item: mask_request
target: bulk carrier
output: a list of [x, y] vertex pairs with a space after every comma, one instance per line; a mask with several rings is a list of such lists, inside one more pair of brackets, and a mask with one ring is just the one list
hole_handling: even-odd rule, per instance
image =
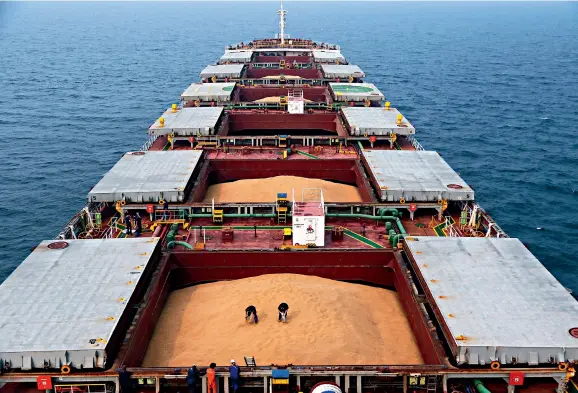
[[[415, 138], [415, 128], [365, 76], [361, 68], [348, 62], [337, 45], [289, 37], [285, 32], [285, 10], [280, 6], [280, 33], [276, 37], [227, 46], [223, 57], [200, 72], [201, 81], [193, 84], [149, 127], [149, 138], [140, 150], [126, 153], [89, 193], [87, 204], [54, 239], [42, 241], [0, 287], [0, 392], [185, 392], [187, 365], [146, 364], [142, 363], [170, 292], [187, 286], [273, 274], [301, 274], [395, 290], [409, 326], [408, 339], [416, 344], [423, 361], [412, 364], [388, 364], [379, 358], [361, 365], [352, 354], [349, 363], [304, 364], [302, 353], [295, 352], [282, 364], [265, 364], [248, 344], [241, 370], [240, 393], [326, 392], [477, 393], [575, 391], [573, 364], [578, 357], [578, 303], [517, 238], [510, 238], [476, 202], [474, 190], [436, 152], [425, 150]], [[267, 178], [290, 176], [356, 187], [359, 199], [338, 201], [321, 187], [256, 190], [254, 199], [205, 195], [212, 186]], [[218, 393], [231, 392], [227, 362], [216, 366]], [[142, 217], [140, 234], [131, 233], [126, 223], [138, 213]], [[196, 391], [207, 393], [206, 377], [201, 378]], [[229, 310], [242, 320], [244, 310]]]

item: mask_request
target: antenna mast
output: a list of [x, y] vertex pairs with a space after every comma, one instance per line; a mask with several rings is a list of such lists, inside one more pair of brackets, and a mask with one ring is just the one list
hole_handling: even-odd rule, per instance
[[284, 34], [285, 28], [285, 17], [287, 13], [287, 11], [283, 9], [283, 0], [280, 0], [281, 6], [279, 11], [277, 12], [280, 17], [280, 21], [279, 23], [280, 29], [280, 33], [281, 45], [284, 45], [285, 41], [285, 32]]

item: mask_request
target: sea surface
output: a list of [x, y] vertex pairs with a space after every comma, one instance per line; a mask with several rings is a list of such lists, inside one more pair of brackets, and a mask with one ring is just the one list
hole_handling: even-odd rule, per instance
[[[578, 290], [578, 3], [413, 2], [349, 3], [288, 2], [287, 31], [293, 36], [340, 44], [347, 59], [360, 66], [385, 95], [417, 128], [417, 138], [427, 149], [437, 150], [462, 177], [475, 188], [477, 199], [511, 237], [519, 237], [566, 287]], [[126, 151], [137, 149], [145, 142], [148, 127], [199, 75], [200, 70], [220, 57], [226, 44], [273, 36], [277, 29], [276, 3], [63, 3], [0, 3], [0, 282], [20, 263], [40, 240], [53, 238], [76, 211], [83, 207], [87, 193]]]

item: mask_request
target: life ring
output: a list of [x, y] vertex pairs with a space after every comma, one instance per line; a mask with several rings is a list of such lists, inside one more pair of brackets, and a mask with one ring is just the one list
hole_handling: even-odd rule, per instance
[[60, 368], [62, 374], [68, 374], [72, 371], [71, 370], [70, 366], [65, 364], [61, 366], [61, 370]]
[[403, 197], [402, 196], [399, 200], [400, 205], [401, 204], [405, 204], [406, 202], [405, 198]]
[[568, 364], [563, 362], [562, 362], [558, 364], [558, 370], [561, 371], [566, 371], [568, 368]]
[[121, 206], [125, 206], [126, 204], [126, 200], [121, 200], [120, 202]]
[[501, 366], [499, 362], [497, 361], [492, 361], [490, 365], [491, 369], [496, 370], [500, 369]]
[[366, 133], [364, 133], [363, 136], [366, 137], [369, 135]]
[[164, 199], [160, 199], [158, 203], [160, 205], [164, 205], [165, 204], [165, 200]]
[[441, 198], [437, 200], [437, 203], [440, 205], [444, 204], [443, 203], [443, 201]]

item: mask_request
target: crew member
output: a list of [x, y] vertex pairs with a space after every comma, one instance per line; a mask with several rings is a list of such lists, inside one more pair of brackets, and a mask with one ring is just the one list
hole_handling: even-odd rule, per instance
[[132, 218], [130, 214], [128, 212], [125, 216], [125, 220], [126, 230], [127, 235], [131, 235], [132, 233]]
[[217, 393], [216, 376], [216, 372], [215, 370], [216, 364], [212, 362], [206, 372], [207, 378], [207, 383], [208, 393]]
[[236, 363], [234, 359], [231, 359], [231, 364], [229, 368], [230, 378], [231, 383], [233, 391], [233, 393], [237, 393], [237, 391], [239, 386], [240, 372], [240, 368]]
[[253, 321], [253, 323], [257, 324], [258, 322], [258, 317], [256, 309], [252, 304], [245, 309], [246, 315], [246, 321], [249, 322], [251, 321], [251, 317]]
[[286, 322], [288, 309], [289, 308], [287, 303], [283, 302], [278, 307], [279, 314], [278, 321], [282, 322]]
[[139, 237], [142, 231], [142, 219], [139, 213], [137, 212], [134, 217], [135, 236], [135, 237]]
[[119, 375], [119, 379], [120, 391], [123, 393], [132, 393], [133, 389], [131, 377], [131, 373], [130, 373], [126, 370], [126, 366], [122, 366], [122, 368], [117, 369], [117, 371]]
[[163, 220], [167, 220], [169, 204], [168, 201], [165, 200], [163, 204]]
[[206, 372], [204, 371], [199, 371], [196, 366], [193, 363], [192, 367], [187, 370], [187, 382], [189, 393], [195, 393], [197, 384], [200, 377], [201, 376], [206, 374]]

